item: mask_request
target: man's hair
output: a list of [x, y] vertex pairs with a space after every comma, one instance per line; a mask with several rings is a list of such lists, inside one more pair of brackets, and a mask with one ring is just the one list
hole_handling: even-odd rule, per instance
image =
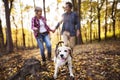
[[66, 3], [71, 9], [73, 6], [71, 2], [66, 2]]

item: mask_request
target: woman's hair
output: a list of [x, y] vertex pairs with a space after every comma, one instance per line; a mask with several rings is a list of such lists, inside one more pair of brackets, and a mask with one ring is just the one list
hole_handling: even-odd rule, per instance
[[66, 6], [67, 4], [71, 9], [73, 6], [71, 2], [70, 2], [66, 2]]
[[42, 11], [42, 8], [40, 7], [35, 7], [35, 11], [34, 9], [35, 13], [38, 13], [38, 11]]

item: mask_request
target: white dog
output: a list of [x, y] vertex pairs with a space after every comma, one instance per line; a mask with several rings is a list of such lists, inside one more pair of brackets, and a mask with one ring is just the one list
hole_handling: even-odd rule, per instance
[[58, 47], [60, 45], [58, 44], [64, 43], [62, 41], [57, 44], [55, 52], [56, 54], [54, 58], [55, 68], [54, 75], [53, 76], [55, 80], [57, 78], [58, 68], [61, 66], [65, 65], [67, 63], [69, 70], [70, 76], [74, 77], [72, 70], [72, 58], [71, 54], [72, 52], [71, 48], [66, 46], [62, 46]]

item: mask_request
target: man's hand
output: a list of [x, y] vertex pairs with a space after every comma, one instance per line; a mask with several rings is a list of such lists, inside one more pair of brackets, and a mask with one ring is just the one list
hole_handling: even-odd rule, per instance
[[80, 30], [77, 30], [77, 32], [76, 36], [78, 37], [80, 34]]
[[53, 33], [56, 31], [54, 30], [49, 30]]

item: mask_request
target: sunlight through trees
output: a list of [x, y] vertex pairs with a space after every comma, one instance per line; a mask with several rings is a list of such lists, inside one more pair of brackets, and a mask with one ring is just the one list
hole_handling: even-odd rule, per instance
[[[12, 46], [13, 44], [14, 48], [30, 48], [37, 47], [37, 45], [31, 29], [31, 19], [34, 15], [34, 8], [35, 6], [39, 6], [43, 8], [43, 16], [45, 16], [47, 20], [47, 22], [51, 29], [54, 29], [56, 25], [64, 11], [64, 5], [66, 1], [69, 1], [73, 3], [73, 10], [77, 12], [78, 12], [81, 25], [80, 32], [81, 34], [78, 40], [77, 39], [78, 43], [83, 42], [81, 43], [91, 42], [97, 40], [99, 41], [113, 37], [112, 38], [116, 39], [120, 37], [120, 24], [119, 26], [120, 18], [119, 20], [120, 14], [120, 2], [117, 0], [75, 0], [77, 1], [71, 0], [50, 0], [52, 1], [46, 0], [29, 0], [29, 4], [26, 0], [13, 0], [6, 2], [8, 0], [0, 0], [0, 11], [1, 9], [0, 15], [2, 30], [4, 30], [0, 34], [1, 35], [5, 36], [1, 38], [5, 41], [0, 43], [3, 43], [7, 48], [8, 52], [13, 50]], [[52, 44], [53, 42], [53, 48], [57, 41], [61, 40], [60, 32], [61, 30], [61, 26], [54, 34], [52, 33], [50, 34], [51, 40]], [[9, 6], [6, 4], [10, 4], [10, 6]]]

